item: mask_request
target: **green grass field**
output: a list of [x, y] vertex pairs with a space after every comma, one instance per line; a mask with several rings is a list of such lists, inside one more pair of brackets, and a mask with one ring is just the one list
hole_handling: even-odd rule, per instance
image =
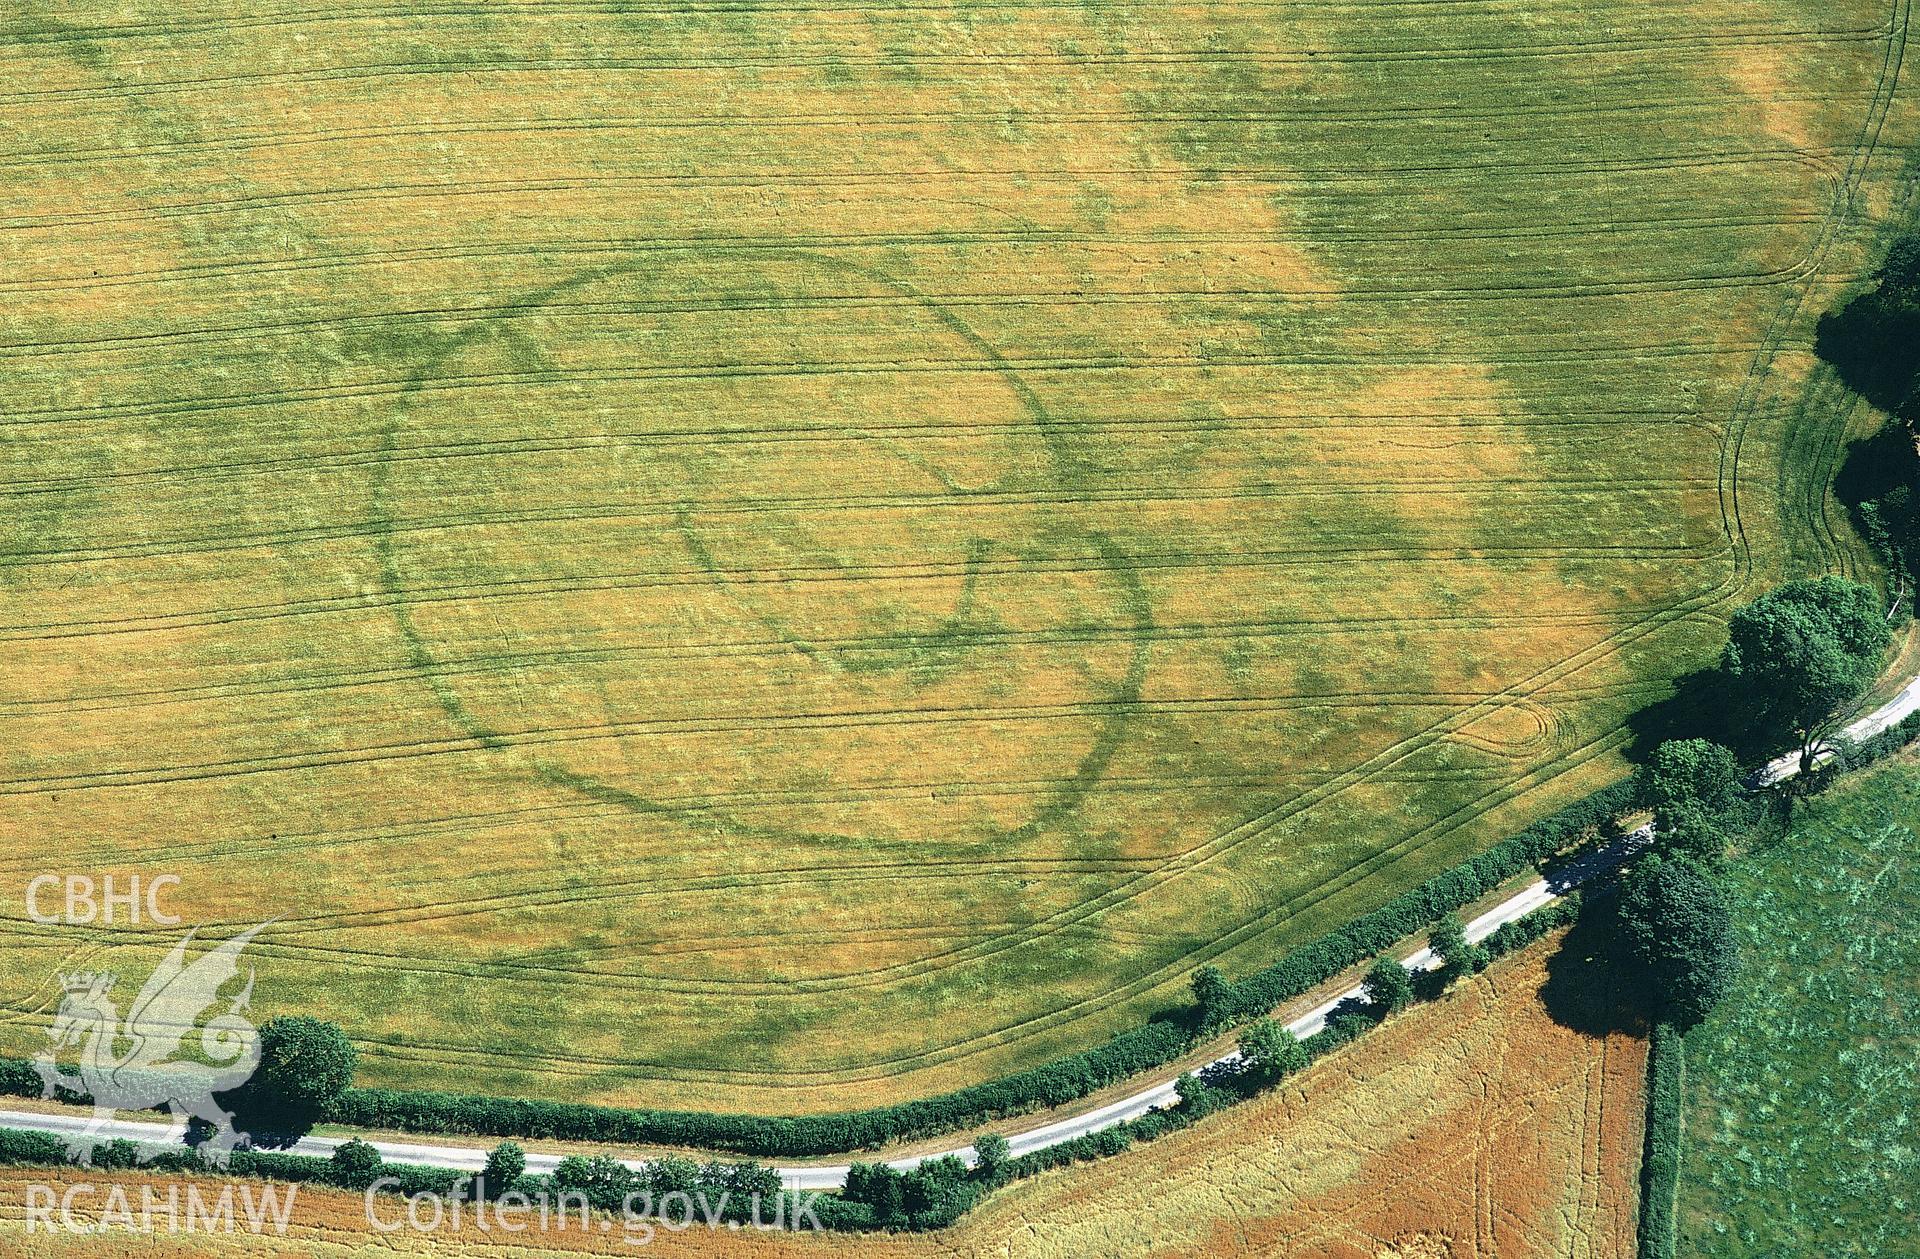
[[[1715, 651], [1728, 607], [1781, 575], [1861, 564], [1825, 494], [1849, 424], [1806, 353], [1812, 317], [1857, 276], [1905, 194], [1904, 1], [976, 4], [864, 7], [623, 3], [28, 4], [0, 15], [0, 629], [1, 891], [43, 869], [181, 875], [175, 910], [221, 931], [261, 921], [259, 1008], [338, 1019], [363, 1046], [366, 1081], [764, 1111], [866, 1106], [978, 1080], [1097, 1040], [1177, 997], [1202, 962], [1244, 972], [1620, 774], [1624, 718]], [[1, 1050], [37, 1047], [62, 965], [146, 966], [173, 932], [37, 926], [4, 894]]]
[[1920, 1036], [1914, 1019], [1920, 992], [1920, 884], [1916, 884], [1920, 818], [1920, 766], [1910, 756], [1819, 798], [1783, 843], [1730, 864], [1726, 875], [1742, 942], [1743, 972], [1732, 996], [1687, 1041], [1686, 1138], [1679, 1195], [1681, 1254], [1703, 1256], [1910, 1256], [1918, 1253], [1912, 1223], [1920, 1204], [1920, 1169], [1912, 1101], [1920, 1080]]

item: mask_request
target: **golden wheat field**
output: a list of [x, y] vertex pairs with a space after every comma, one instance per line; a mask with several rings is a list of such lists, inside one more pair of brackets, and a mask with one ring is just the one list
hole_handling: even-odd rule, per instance
[[[32, 1170], [0, 1173], [0, 1236], [34, 1259], [82, 1254], [142, 1257], [267, 1253], [329, 1259], [362, 1253], [515, 1259], [586, 1252], [781, 1258], [1043, 1256], [1284, 1256], [1319, 1259], [1624, 1259], [1633, 1254], [1645, 1041], [1620, 1031], [1589, 1037], [1550, 1016], [1542, 987], [1565, 983], [1536, 953], [1472, 981], [1446, 1001], [1416, 1008], [1357, 1046], [1320, 1063], [1283, 1091], [1212, 1117], [1196, 1127], [1099, 1163], [1053, 1172], [1003, 1191], [953, 1229], [920, 1238], [658, 1231], [640, 1248], [578, 1230], [508, 1238], [475, 1230], [370, 1235], [359, 1196], [301, 1189], [285, 1238], [139, 1236], [117, 1230], [88, 1241], [24, 1230], [22, 1185], [41, 1176]], [[1597, 992], [1573, 999], [1591, 1011]], [[383, 1203], [382, 1223], [401, 1218]]]
[[643, 0], [15, 3], [0, 13], [0, 780], [0, 1050], [39, 1045], [61, 966], [144, 972], [177, 929], [28, 923], [18, 888], [40, 870], [180, 877], [169, 907], [213, 936], [259, 922], [257, 1010], [337, 1020], [361, 1046], [363, 1082], [793, 1114], [879, 1103], [974, 1081], [1093, 1043], [1175, 997], [1203, 962], [1245, 972], [1623, 772], [1624, 717], [1715, 651], [1726, 609], [1782, 572], [1859, 562], [1824, 495], [1849, 420], [1806, 353], [1810, 325], [1906, 199], [1905, 0], [1241, 0], [1217, 3], [676, 4]]

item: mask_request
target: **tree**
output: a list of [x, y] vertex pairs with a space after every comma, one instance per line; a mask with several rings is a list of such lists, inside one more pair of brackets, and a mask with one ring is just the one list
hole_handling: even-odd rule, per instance
[[377, 1149], [367, 1141], [354, 1138], [335, 1148], [330, 1158], [332, 1180], [343, 1187], [363, 1190], [378, 1179], [383, 1167], [383, 1160]]
[[1914, 447], [1920, 432], [1920, 234], [1908, 234], [1895, 242], [1879, 272], [1877, 288], [1822, 316], [1816, 332], [1816, 351], [1834, 366], [1843, 380], [1874, 405], [1894, 414], [1903, 423], [1884, 425], [1878, 433], [1853, 443], [1833, 482], [1835, 496], [1850, 507], [1862, 535], [1886, 560], [1905, 589], [1920, 569], [1920, 462]]
[[1882, 291], [1903, 294], [1920, 289], [1920, 235], [1906, 235], [1893, 242], [1878, 274]]
[[1684, 1028], [1699, 1022], [1728, 991], [1735, 975], [1737, 958], [1730, 913], [1720, 887], [1702, 867], [1683, 856], [1650, 859], [1628, 879], [1617, 907], [1623, 938], [1631, 957], [1644, 968], [1669, 1019]]
[[523, 1149], [516, 1143], [509, 1141], [500, 1144], [489, 1153], [481, 1177], [483, 1191], [490, 1197], [499, 1195], [510, 1189], [525, 1172], [527, 1163]]
[[965, 1166], [956, 1156], [948, 1155], [925, 1160], [902, 1177], [901, 1207], [908, 1217], [934, 1217], [929, 1222], [943, 1222], [957, 1214], [955, 1198], [968, 1178]]
[[1195, 1000], [1199, 1008], [1203, 1026], [1214, 1027], [1231, 1020], [1233, 1001], [1232, 985], [1218, 968], [1210, 965], [1202, 967], [1192, 975], [1191, 984]]
[[1694, 802], [1710, 810], [1722, 809], [1733, 800], [1740, 786], [1739, 764], [1732, 750], [1706, 739], [1664, 741], [1654, 752], [1641, 777], [1642, 804], [1657, 813], [1684, 802]]
[[1292, 1031], [1271, 1018], [1261, 1018], [1250, 1026], [1240, 1039], [1239, 1050], [1247, 1069], [1266, 1082], [1274, 1082], [1308, 1065], [1309, 1059], [1304, 1045]]
[[234, 1106], [247, 1130], [280, 1133], [304, 1132], [327, 1113], [351, 1084], [357, 1055], [338, 1025], [304, 1016], [282, 1016], [269, 1021], [259, 1029], [260, 1063], [249, 1081], [234, 1093]]
[[1410, 1004], [1414, 995], [1412, 979], [1404, 965], [1390, 957], [1381, 957], [1375, 961], [1367, 976], [1364, 986], [1369, 1001], [1384, 1013], [1392, 1013]]
[[1760, 728], [1772, 734], [1791, 734], [1799, 744], [1802, 770], [1810, 768], [1818, 743], [1831, 722], [1875, 681], [1890, 635], [1875, 590], [1840, 577], [1790, 582], [1758, 598], [1733, 614], [1722, 662], [1723, 674], [1737, 687]]
[[1695, 801], [1684, 800], [1666, 807], [1655, 816], [1656, 835], [1668, 851], [1684, 855], [1705, 863], [1715, 862], [1723, 858], [1730, 841], [1730, 832], [1724, 815], [1709, 809]]
[[975, 1139], [974, 1148], [978, 1167], [982, 1174], [992, 1175], [998, 1172], [1008, 1160], [1010, 1155], [1010, 1146], [1007, 1137], [996, 1133], [986, 1133]]
[[876, 1222], [884, 1225], [898, 1221], [904, 1214], [905, 1187], [903, 1174], [897, 1169], [885, 1164], [871, 1164], [856, 1162], [850, 1166], [842, 1193], [849, 1200], [866, 1204], [871, 1208]]
[[624, 1196], [635, 1187], [637, 1177], [621, 1161], [609, 1155], [595, 1155], [590, 1158], [569, 1154], [561, 1159], [551, 1176], [552, 1186], [564, 1193], [578, 1193], [595, 1205], [605, 1208], [618, 1208]]
[[1228, 1100], [1221, 1090], [1207, 1083], [1191, 1073], [1181, 1074], [1175, 1082], [1176, 1094], [1180, 1100], [1181, 1108], [1197, 1119], [1213, 1112]]
[[724, 1176], [724, 1189], [738, 1200], [747, 1201], [757, 1198], [769, 1202], [776, 1200], [783, 1190], [783, 1182], [778, 1172], [757, 1162], [745, 1162], [726, 1165]]
[[551, 1175], [551, 1180], [556, 1187], [564, 1191], [579, 1190], [583, 1191], [589, 1187], [593, 1177], [591, 1165], [586, 1157], [578, 1155], [568, 1155], [561, 1158]]
[[647, 1184], [658, 1196], [670, 1193], [692, 1193], [698, 1189], [702, 1168], [691, 1159], [681, 1155], [669, 1155], [647, 1163], [645, 1175]]
[[1429, 935], [1429, 946], [1442, 963], [1440, 973], [1443, 983], [1447, 983], [1483, 968], [1488, 963], [1484, 951], [1467, 943], [1461, 924], [1456, 915], [1447, 915], [1434, 925]]
[[1821, 316], [1816, 333], [1816, 350], [1822, 358], [1834, 365], [1844, 381], [1874, 405], [1911, 422], [1914, 417], [1916, 369], [1920, 369], [1920, 239], [1908, 235], [1895, 243], [1878, 275], [1879, 282], [1875, 289], [1854, 297], [1840, 309]]
[[1325, 1035], [1330, 1035], [1333, 1045], [1344, 1045], [1357, 1039], [1375, 1026], [1375, 1021], [1368, 1014], [1350, 1010], [1340, 1010], [1328, 1019]]

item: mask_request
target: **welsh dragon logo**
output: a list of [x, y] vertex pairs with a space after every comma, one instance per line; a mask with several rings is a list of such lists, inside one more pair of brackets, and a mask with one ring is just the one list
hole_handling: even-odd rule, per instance
[[[197, 1120], [213, 1130], [199, 1149], [213, 1166], [225, 1167], [230, 1151], [247, 1139], [213, 1095], [238, 1087], [251, 1077], [261, 1058], [256, 1027], [243, 1016], [254, 986], [251, 969], [240, 992], [223, 1002], [219, 992], [240, 974], [239, 956], [261, 927], [255, 927], [226, 941], [189, 963], [187, 955], [193, 932], [180, 941], [143, 986], [122, 1020], [111, 993], [117, 977], [107, 973], [77, 972], [61, 976], [64, 995], [48, 1034], [54, 1045], [34, 1058], [47, 1100], [64, 1090], [91, 1095], [94, 1112], [85, 1129], [66, 1138], [69, 1158], [90, 1166], [96, 1146], [112, 1137], [109, 1128], [118, 1111], [167, 1107], [172, 1121], [169, 1145], [185, 1136], [190, 1121]], [[77, 1075], [64, 1073], [56, 1061], [61, 1051], [78, 1046]], [[142, 1146], [139, 1161], [150, 1161], [159, 1147]], [[224, 1004], [225, 1008], [204, 1022], [202, 1016]]]

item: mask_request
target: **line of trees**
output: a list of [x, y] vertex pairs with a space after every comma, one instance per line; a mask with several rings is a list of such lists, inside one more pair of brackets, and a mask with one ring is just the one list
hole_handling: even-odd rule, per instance
[[[952, 1093], [861, 1111], [790, 1117], [624, 1108], [482, 1095], [350, 1087], [354, 1052], [338, 1027], [298, 1016], [262, 1025], [263, 1067], [241, 1096], [228, 1098], [255, 1134], [297, 1136], [318, 1120], [357, 1128], [724, 1150], [759, 1157], [804, 1157], [865, 1149], [957, 1131], [995, 1119], [1062, 1105], [1178, 1059], [1203, 1037], [1260, 1016], [1433, 924], [1582, 835], [1594, 834], [1632, 803], [1633, 784], [1623, 780], [1572, 804], [1510, 838], [1235, 983], [1210, 966], [1194, 977], [1195, 1005], [1166, 1012], [1094, 1049]], [[0, 1058], [0, 1092], [36, 1097], [43, 1086], [30, 1062]]]
[[[1839, 576], [1789, 582], [1760, 596], [1733, 613], [1717, 679], [1729, 712], [1758, 748], [1791, 744], [1798, 752], [1798, 772], [1777, 798], [1743, 791], [1740, 761], [1729, 747], [1702, 737], [1660, 743], [1637, 774], [1639, 804], [1653, 812], [1658, 851], [1627, 876], [1617, 905], [1618, 929], [1624, 952], [1651, 987], [1658, 1017], [1684, 1030], [1702, 1020], [1733, 984], [1737, 959], [1732, 917], [1715, 871], [1733, 845], [1754, 840], [1784, 825], [1775, 799], [1790, 807], [1793, 797], [1817, 790], [1861, 751], [1839, 741], [1833, 732], [1857, 710], [1880, 671], [1892, 635], [1877, 590]], [[1920, 733], [1920, 717], [1903, 723], [1868, 751], [1879, 753]]]
[[[903, 1172], [882, 1164], [855, 1163], [832, 1217], [835, 1227], [934, 1228], [950, 1223], [996, 1185], [1043, 1168], [1117, 1153], [1268, 1088], [1417, 998], [1416, 976], [1381, 951], [1426, 925], [1440, 965], [1429, 993], [1575, 917], [1581, 902], [1574, 896], [1497, 931], [1479, 947], [1469, 943], [1453, 912], [1584, 832], [1598, 831], [1635, 803], [1654, 812], [1658, 848], [1625, 878], [1612, 908], [1624, 954], [1648, 982], [1662, 1027], [1687, 1028], [1705, 1017], [1733, 984], [1737, 959], [1731, 912], [1713, 869], [1732, 843], [1760, 823], [1766, 804], [1743, 790], [1739, 757], [1724, 745], [1700, 736], [1663, 742], [1634, 779], [1591, 797], [1256, 974], [1236, 982], [1211, 965], [1192, 976], [1193, 1008], [1180, 1037], [1154, 1043], [1152, 1053], [1173, 1052], [1250, 1018], [1235, 1058], [1178, 1079], [1176, 1106], [1013, 1160], [1004, 1137], [987, 1133], [976, 1140], [977, 1165], [971, 1170], [951, 1156]], [[1718, 672], [1729, 708], [1761, 740], [1792, 740], [1803, 780], [1812, 778], [1816, 756], [1876, 677], [1891, 636], [1875, 590], [1836, 576], [1784, 584], [1735, 612]], [[1371, 956], [1363, 1007], [1337, 1012], [1324, 1031], [1305, 1043], [1265, 1012]], [[1920, 295], [1920, 248], [1901, 262], [1901, 282]], [[1920, 718], [1904, 723], [1889, 741], [1907, 742], [1920, 730]], [[955, 1115], [965, 1110], [958, 1093], [942, 1100]]]
[[[1663, 742], [1639, 775], [1643, 803], [1654, 811], [1659, 851], [1631, 874], [1619, 897], [1617, 920], [1623, 949], [1649, 982], [1655, 1005], [1642, 1188], [1640, 1254], [1653, 1259], [1674, 1254], [1674, 1196], [1680, 1157], [1683, 1030], [1705, 1018], [1734, 982], [1738, 957], [1731, 912], [1714, 870], [1733, 844], [1757, 838], [1770, 820], [1766, 801], [1739, 793], [1738, 762], [1732, 750], [1703, 738]], [[1856, 744], [1832, 733], [1856, 707], [1879, 672], [1890, 634], [1875, 591], [1856, 583], [1830, 577], [1788, 584], [1755, 600], [1733, 616], [1718, 680], [1731, 691], [1732, 711], [1764, 745], [1793, 740], [1800, 770], [1779, 798], [1790, 811], [1794, 797], [1817, 792], [1836, 774], [1889, 754], [1920, 737], [1920, 713]], [[1853, 446], [1834, 487], [1864, 536], [1887, 563], [1898, 590], [1913, 596], [1920, 567], [1920, 235], [1896, 241], [1870, 290], [1820, 320], [1815, 348], [1853, 389], [1895, 418], [1876, 435]]]
[[[1634, 803], [1635, 784], [1623, 779], [1542, 819], [1501, 843], [1236, 982], [1214, 970], [1196, 985], [1195, 1005], [1167, 1011], [1091, 1050], [976, 1086], [898, 1105], [825, 1115], [783, 1117], [629, 1108], [418, 1090], [337, 1087], [352, 1071], [351, 1047], [336, 1027], [314, 1028], [315, 1020], [275, 1020], [263, 1026], [263, 1056], [290, 1066], [269, 1071], [274, 1091], [306, 1099], [304, 1115], [279, 1114], [265, 1130], [299, 1131], [315, 1120], [368, 1129], [712, 1149], [765, 1158], [834, 1154], [959, 1131], [999, 1118], [1055, 1107], [1178, 1059], [1203, 1036], [1259, 1016], [1397, 945], [1583, 836], [1597, 834]], [[43, 1085], [30, 1061], [0, 1057], [0, 1092], [37, 1097]], [[266, 1041], [313, 1046], [312, 1057], [264, 1051]], [[304, 1061], [321, 1085], [296, 1078]]]
[[[625, 1212], [629, 1194], [646, 1194], [655, 1205], [677, 1192], [711, 1205], [718, 1220], [752, 1223], [756, 1201], [805, 1199], [820, 1225], [834, 1230], [927, 1229], [947, 1226], [994, 1188], [1047, 1169], [1114, 1155], [1188, 1126], [1211, 1112], [1268, 1089], [1294, 1071], [1349, 1042], [1388, 1014], [1391, 1002], [1377, 998], [1366, 1010], [1341, 1013], [1321, 1032], [1302, 1042], [1267, 1019], [1249, 1028], [1242, 1042], [1247, 1066], [1181, 1079], [1176, 1104], [1093, 1134], [1015, 1158], [1003, 1136], [983, 1133], [974, 1143], [977, 1160], [971, 1171], [956, 1158], [944, 1157], [907, 1172], [872, 1164], [856, 1164], [842, 1194], [820, 1198], [782, 1190], [776, 1172], [756, 1164], [665, 1158], [635, 1171], [609, 1156], [563, 1158], [552, 1175], [528, 1174], [524, 1152], [512, 1141], [495, 1147], [480, 1173], [385, 1161], [374, 1146], [358, 1138], [345, 1142], [328, 1158], [249, 1150], [234, 1151], [226, 1174], [364, 1190], [378, 1183], [388, 1194], [472, 1201], [515, 1193], [537, 1203], [577, 1194], [597, 1210]], [[106, 1141], [95, 1154], [100, 1168], [192, 1173], [205, 1170], [194, 1150], [144, 1150], [128, 1140]], [[1483, 945], [1496, 957], [1571, 922], [1578, 909], [1577, 893], [1504, 927]], [[68, 1161], [64, 1141], [57, 1134], [0, 1129], [0, 1164], [60, 1166]]]
[[1838, 496], [1850, 506], [1860, 530], [1911, 592], [1920, 568], [1920, 455], [1915, 452], [1920, 435], [1920, 236], [1909, 235], [1894, 243], [1871, 288], [1820, 319], [1815, 349], [1859, 395], [1895, 418], [1875, 436], [1855, 445], [1835, 484]]

